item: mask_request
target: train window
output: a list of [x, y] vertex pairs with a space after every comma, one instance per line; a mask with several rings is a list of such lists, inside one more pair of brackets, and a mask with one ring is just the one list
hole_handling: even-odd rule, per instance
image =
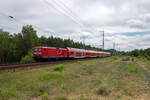
[[46, 48], [44, 48], [44, 51], [46, 51]]
[[38, 51], [38, 48], [35, 48], [34, 51]]
[[35, 48], [34, 51], [42, 51], [42, 48]]
[[42, 51], [42, 48], [39, 48], [39, 51]]
[[38, 48], [38, 51], [42, 51], [42, 48]]

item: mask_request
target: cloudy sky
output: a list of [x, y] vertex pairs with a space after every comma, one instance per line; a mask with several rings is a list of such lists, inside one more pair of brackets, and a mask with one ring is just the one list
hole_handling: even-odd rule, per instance
[[[83, 37], [85, 37], [85, 43], [93, 46], [100, 47], [102, 43], [102, 33], [101, 31], [105, 30], [105, 49], [113, 48], [113, 43], [116, 43], [116, 49], [127, 50], [146, 48], [150, 47], [150, 0], [0, 0], [0, 28], [11, 33], [11, 34], [20, 32], [23, 25], [29, 24], [33, 26], [37, 31], [37, 33], [40, 37], [41, 35], [48, 36], [52, 35], [63, 38], [70, 38], [76, 41], [83, 41]], [[14, 19], [7, 17], [12, 15]]]

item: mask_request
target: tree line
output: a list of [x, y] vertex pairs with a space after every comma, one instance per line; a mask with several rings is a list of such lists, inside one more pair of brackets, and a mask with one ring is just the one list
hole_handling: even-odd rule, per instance
[[150, 48], [146, 48], [148, 49], [136, 49], [131, 51], [125, 52], [120, 53], [123, 54], [121, 55], [132, 56], [141, 58], [145, 58], [149, 60], [150, 60]]
[[8, 63], [19, 62], [24, 59], [27, 55], [29, 55], [31, 56], [26, 58], [31, 60], [33, 48], [35, 46], [48, 46], [62, 48], [68, 47], [84, 49], [93, 50], [99, 50], [98, 48], [92, 47], [89, 45], [84, 45], [83, 43], [79, 42], [74, 42], [73, 40], [69, 39], [63, 39], [56, 37], [51, 36], [49, 37], [43, 37], [45, 36], [38, 37], [37, 34], [36, 30], [30, 25], [25, 25], [27, 26], [23, 26], [22, 31], [20, 33], [14, 34], [13, 35], [8, 32], [4, 31], [5, 30], [0, 29], [0, 64], [4, 63]]

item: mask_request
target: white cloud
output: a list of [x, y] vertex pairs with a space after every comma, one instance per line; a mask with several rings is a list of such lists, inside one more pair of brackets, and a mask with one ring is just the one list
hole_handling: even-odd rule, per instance
[[[149, 27], [150, 25], [150, 0], [60, 0], [70, 9], [74, 12], [75, 20], [76, 18], [79, 20], [77, 22], [73, 21], [73, 19], [67, 16], [71, 16], [60, 13], [61, 8], [57, 7], [53, 0], [47, 0], [51, 5], [45, 4], [44, 0], [31, 0], [33, 1], [25, 0], [1, 0], [0, 3], [1, 8], [0, 9], [0, 28], [1, 28], [12, 33], [16, 32], [20, 32], [22, 25], [10, 19], [5, 15], [3, 13], [14, 16], [18, 20], [23, 23], [27, 23], [29, 24], [38, 26], [45, 30], [50, 31], [55, 31], [56, 35], [63, 38], [70, 38], [76, 41], [83, 41], [79, 38], [86, 35], [86, 44], [90, 44], [94, 46], [100, 47], [102, 43], [102, 33], [98, 31], [105, 30], [105, 48], [112, 48], [114, 41], [120, 46], [122, 50], [129, 50], [137, 48], [145, 48], [149, 47], [148, 43], [150, 42], [149, 38], [149, 34], [140, 34], [136, 35], [135, 33], [140, 32], [150, 31]], [[44, 35], [48, 36], [52, 34], [48, 33], [42, 32], [38, 30], [38, 36]], [[135, 35], [125, 35], [126, 32], [130, 32], [130, 34], [134, 33]], [[85, 25], [83, 26], [77, 25], [77, 23], [81, 23]], [[59, 3], [59, 0], [54, 0], [58, 3]]]

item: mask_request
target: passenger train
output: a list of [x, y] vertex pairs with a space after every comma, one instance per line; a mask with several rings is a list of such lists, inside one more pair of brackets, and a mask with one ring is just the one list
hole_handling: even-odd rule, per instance
[[34, 59], [37, 60], [44, 59], [42, 60], [47, 59], [58, 59], [63, 58], [61, 59], [70, 58], [81, 58], [96, 57], [108, 57], [112, 55], [108, 52], [104, 52], [89, 50], [82, 49], [72, 48], [66, 47], [68, 48], [59, 48], [53, 47], [41, 46], [37, 46], [35, 47], [34, 48], [34, 52], [33, 56], [34, 54]]

